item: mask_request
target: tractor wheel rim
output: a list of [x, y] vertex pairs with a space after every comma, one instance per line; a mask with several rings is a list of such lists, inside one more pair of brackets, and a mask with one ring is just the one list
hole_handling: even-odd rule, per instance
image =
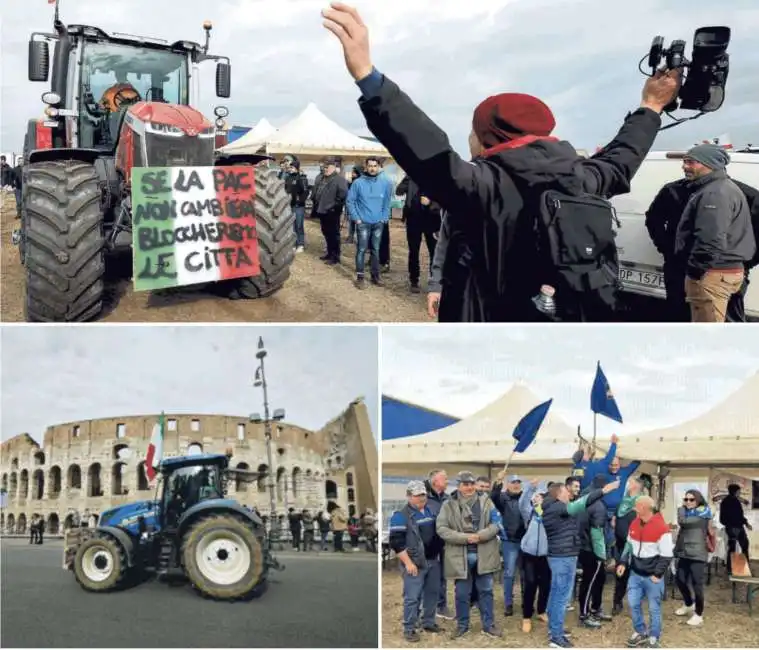
[[240, 535], [231, 531], [224, 531], [219, 533], [210, 534], [201, 539], [196, 549], [196, 563], [200, 571], [207, 580], [219, 585], [230, 585], [235, 584], [242, 580], [249, 570], [251, 565], [251, 554], [247, 544]]
[[82, 557], [81, 564], [82, 571], [88, 580], [95, 582], [100, 582], [104, 581], [110, 577], [114, 570], [114, 559], [110, 550], [105, 547], [99, 546], [92, 546], [86, 550]]

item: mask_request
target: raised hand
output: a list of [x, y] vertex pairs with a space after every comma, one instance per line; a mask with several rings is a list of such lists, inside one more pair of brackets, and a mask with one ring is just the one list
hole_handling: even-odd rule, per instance
[[322, 10], [323, 25], [337, 37], [343, 48], [346, 67], [353, 78], [357, 81], [366, 77], [374, 70], [371, 60], [368, 30], [355, 7], [339, 2], [331, 2], [330, 8]]

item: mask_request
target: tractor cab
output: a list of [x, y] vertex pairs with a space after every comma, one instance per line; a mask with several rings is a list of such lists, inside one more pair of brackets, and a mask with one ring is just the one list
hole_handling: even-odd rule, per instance
[[163, 492], [160, 500], [165, 529], [171, 530], [176, 529], [182, 517], [189, 509], [203, 501], [214, 499], [224, 499], [225, 481], [224, 475], [228, 465], [228, 456], [217, 454], [205, 454], [195, 456], [168, 458], [162, 461], [159, 468], [163, 478]]

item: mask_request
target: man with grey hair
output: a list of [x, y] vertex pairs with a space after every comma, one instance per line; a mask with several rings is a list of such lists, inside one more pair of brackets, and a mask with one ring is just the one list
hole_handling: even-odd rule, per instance
[[[450, 497], [446, 492], [448, 485], [448, 476], [444, 469], [434, 469], [429, 472], [427, 481], [425, 483], [428, 499], [435, 502], [440, 506]], [[438, 617], [447, 620], [451, 620], [455, 617], [448, 607], [447, 594], [447, 586], [443, 571], [441, 571], [440, 576], [441, 581], [440, 586], [437, 613]], [[444, 549], [440, 556], [441, 567], [444, 563]]]
[[413, 480], [408, 483], [406, 491], [407, 503], [402, 509], [393, 513], [390, 520], [389, 543], [400, 562], [403, 581], [404, 637], [407, 642], [416, 642], [420, 640], [417, 629], [421, 603], [423, 630], [434, 633], [441, 631], [435, 622], [441, 571], [440, 556], [443, 543], [436, 531], [436, 519], [440, 511], [439, 503], [428, 500], [426, 487], [422, 481]]
[[702, 144], [689, 149], [683, 160], [683, 169], [691, 194], [678, 225], [675, 237], [674, 257], [686, 271], [685, 293], [693, 322], [725, 322], [728, 303], [732, 296], [741, 291], [747, 266], [755, 256], [756, 244], [749, 207], [744, 193], [727, 175], [726, 168], [730, 161], [729, 155], [722, 147], [712, 144]]

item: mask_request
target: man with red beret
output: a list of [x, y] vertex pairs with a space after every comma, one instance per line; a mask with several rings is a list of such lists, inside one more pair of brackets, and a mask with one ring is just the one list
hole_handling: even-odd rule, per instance
[[[592, 195], [607, 198], [630, 191], [630, 182], [653, 143], [660, 127], [662, 110], [679, 92], [682, 70], [660, 71], [645, 82], [640, 107], [628, 116], [615, 139], [590, 159], [581, 158], [572, 145], [551, 136], [556, 123], [550, 108], [533, 96], [511, 93], [486, 98], [474, 111], [469, 143], [473, 161], [464, 161], [453, 149], [445, 133], [393, 82], [372, 66], [367, 27], [353, 7], [334, 1], [323, 13], [324, 26], [337, 36], [343, 48], [346, 66], [361, 91], [360, 106], [370, 130], [390, 152], [399, 165], [445, 210], [449, 236], [442, 277], [443, 285], [439, 308], [439, 320], [462, 321], [517, 322], [540, 320], [532, 301], [544, 284], [535, 260], [538, 253], [533, 200], [549, 189], [571, 196]], [[605, 316], [581, 314], [578, 320], [605, 320], [613, 310], [617, 285], [616, 269], [612, 265], [601, 296], [599, 291], [599, 314], [606, 312]]]

